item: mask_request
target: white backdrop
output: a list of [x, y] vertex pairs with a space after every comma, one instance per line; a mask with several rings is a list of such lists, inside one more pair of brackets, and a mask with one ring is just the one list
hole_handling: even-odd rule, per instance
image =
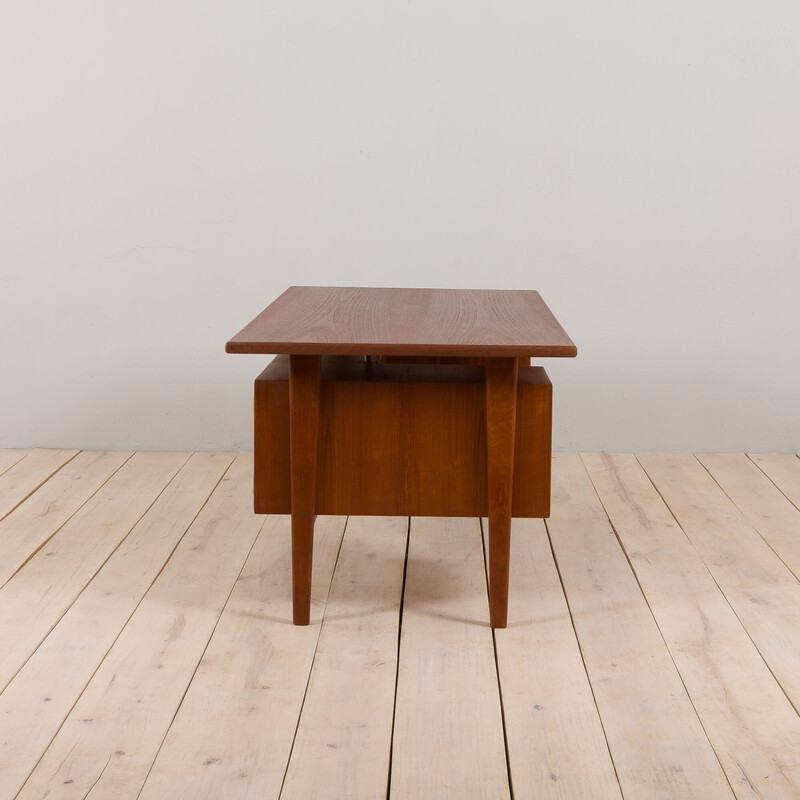
[[35, 446], [195, 449], [248, 447], [251, 441], [251, 383], [266, 358], [223, 354], [226, 340], [289, 284], [538, 288], [579, 347], [578, 359], [546, 362], [555, 386], [555, 446], [560, 449], [667, 450], [800, 450], [800, 5], [794, 0], [676, 0], [670, 3], [437, 0], [308, 2], [151, 0], [46, 2], [7, 4], [0, 27], [0, 447]]

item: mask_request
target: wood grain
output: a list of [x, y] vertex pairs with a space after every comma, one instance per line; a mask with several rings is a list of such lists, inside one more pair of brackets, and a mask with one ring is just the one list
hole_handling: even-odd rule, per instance
[[393, 800], [460, 800], [464, 798], [506, 798], [510, 797], [492, 637], [479, 520], [473, 519], [412, 518], [402, 622], [390, 793]]
[[292, 626], [292, 611], [289, 519], [275, 516], [267, 519], [227, 603], [217, 627], [144, 786], [139, 800], [194, 800], [198, 798], [223, 798], [227, 800], [266, 800], [279, 797], [310, 672], [319, 635], [334, 566], [344, 530], [344, 517], [323, 517], [318, 521], [315, 540], [315, 572], [312, 587], [311, 625]]
[[294, 287], [286, 291], [226, 344], [228, 353], [261, 353], [431, 356], [553, 356], [574, 357], [577, 349], [536, 291], [509, 290], [400, 289], [340, 287]]
[[[486, 440], [486, 397], [483, 367], [385, 364], [366, 365], [355, 357], [327, 358], [322, 359], [321, 420], [316, 509], [319, 514], [446, 516], [485, 516], [488, 510]], [[512, 507], [515, 517], [549, 515], [552, 411], [552, 386], [543, 368], [519, 368]], [[255, 382], [255, 508], [258, 513], [290, 513], [288, 373], [287, 357], [279, 355]]]
[[695, 800], [720, 800], [734, 796], [623, 552], [577, 454], [555, 454], [553, 480], [555, 485], [553, 514], [547, 525], [581, 649], [624, 797], [648, 800], [691, 798]]
[[677, 523], [634, 456], [585, 454], [583, 458], [593, 483], [613, 523], [706, 732], [738, 798], [747, 799], [791, 800], [800, 797], [800, 720], [695, 549]]
[[371, 518], [349, 518], [332, 584], [310, 680], [281, 797], [285, 800], [357, 798], [385, 798], [390, 754], [398, 646], [398, 630], [408, 526], [408, 518], [387, 517]]

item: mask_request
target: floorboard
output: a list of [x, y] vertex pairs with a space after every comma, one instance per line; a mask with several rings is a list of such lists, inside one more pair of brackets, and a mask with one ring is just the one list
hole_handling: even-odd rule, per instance
[[118, 798], [138, 794], [212, 634], [215, 625], [264, 519], [251, 514], [252, 456], [242, 454], [234, 462], [182, 539], [167, 563], [106, 656], [18, 795], [22, 798], [44, 798], [49, 792], [61, 798]]
[[800, 509], [800, 458], [792, 454], [750, 454], [749, 458], [757, 465], [796, 508]]
[[[548, 525], [555, 556], [623, 795], [640, 800], [729, 798], [734, 796], [623, 552], [577, 454], [557, 454], [553, 466], [553, 510]], [[583, 516], [572, 518], [574, 496], [574, 510]], [[585, 516], [593, 508], [594, 517]]]
[[587, 454], [583, 458], [595, 487], [622, 544], [706, 732], [738, 799], [771, 798], [778, 800], [796, 800], [800, 795], [800, 720], [694, 548], [680, 528], [634, 456]]
[[502, 695], [511, 781], [515, 800], [561, 800], [565, 798], [589, 798], [619, 800], [621, 796], [619, 786], [551, 550], [544, 524], [541, 520], [515, 519], [512, 525], [508, 628], [495, 631], [498, 672]]
[[103, 798], [126, 800], [365, 798], [485, 798], [565, 800], [796, 800], [800, 793], [800, 459], [793, 455], [751, 454], [652, 455], [562, 454], [554, 459], [552, 519], [513, 521], [508, 628], [490, 630], [483, 533], [478, 519], [320, 517], [316, 523], [311, 626], [292, 626], [289, 519], [252, 514], [252, 454], [0, 450], [0, 800]]
[[[186, 458], [184, 454], [146, 454], [143, 460], [156, 483], [147, 487], [146, 502], [155, 502], [68, 610], [0, 696], [0, 797], [13, 796], [42, 755], [126, 623], [232, 459], [229, 455], [197, 454], [160, 495], [161, 483], [166, 482]], [[113, 501], [105, 501], [110, 515], [125, 508]], [[19, 647], [14, 645], [12, 652], [19, 653]], [[133, 485], [143, 489], [139, 480]]]
[[[0, 589], [0, 641], [5, 642], [0, 654], [0, 691], [4, 688], [63, 616], [81, 592], [158, 496], [187, 458], [187, 454], [140, 453], [128, 460], [84, 506]], [[135, 566], [126, 559], [126, 569]], [[37, 609], [35, 615], [28, 613], [31, 608]]]
[[[755, 463], [743, 454], [720, 453], [697, 455], [698, 459], [740, 511], [744, 517], [758, 532], [771, 548], [793, 573], [796, 577], [800, 577], [800, 512]], [[800, 466], [800, 459], [795, 460]]]
[[54, 474], [80, 452], [76, 450], [54, 450], [38, 449], [29, 452], [23, 458], [18, 460], [0, 475], [0, 521], [9, 514], [39, 488]]
[[30, 495], [0, 522], [0, 587], [24, 564], [130, 457], [132, 453], [96, 452], [85, 451], [74, 456], [37, 491]]
[[489, 613], [481, 531], [478, 519], [413, 518], [411, 523], [405, 593], [403, 609], [391, 771], [391, 800], [468, 798], [508, 798], [510, 794], [502, 725], [502, 718]]
[[280, 794], [328, 597], [332, 572], [341, 543], [345, 517], [319, 517], [315, 532], [311, 619], [310, 626], [293, 627], [290, 582], [290, 525], [288, 517], [269, 517], [228, 600], [218, 625], [143, 788], [140, 800], [188, 800], [211, 798], [272, 800]]
[[390, 756], [397, 664], [400, 611], [408, 530], [408, 518], [350, 518], [335, 572], [309, 684], [281, 797], [286, 800], [356, 797], [365, 799], [385, 797]]
[[2, 449], [0, 452], [0, 476], [13, 466], [28, 455], [29, 451], [21, 449]]
[[648, 455], [638, 457], [650, 478], [702, 558], [764, 659], [796, 709], [800, 709], [800, 582], [752, 526], [695, 457], [690, 455]]

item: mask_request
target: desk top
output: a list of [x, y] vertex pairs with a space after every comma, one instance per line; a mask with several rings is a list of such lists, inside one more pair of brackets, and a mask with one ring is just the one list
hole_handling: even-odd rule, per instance
[[537, 292], [529, 290], [499, 290], [307, 287], [292, 286], [288, 289], [227, 343], [225, 352], [266, 354], [455, 356], [574, 357], [577, 349]]

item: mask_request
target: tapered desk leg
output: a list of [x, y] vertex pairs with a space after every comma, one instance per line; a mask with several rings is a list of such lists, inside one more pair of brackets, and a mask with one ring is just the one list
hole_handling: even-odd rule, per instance
[[293, 621], [295, 625], [309, 625], [316, 494], [316, 484], [319, 435], [321, 356], [290, 355], [289, 362], [290, 456], [291, 492]]
[[511, 518], [512, 514], [512, 492], [513, 486], [518, 360], [514, 358], [488, 358], [486, 364], [486, 409], [489, 540], [489, 581], [490, 623], [493, 628], [505, 628], [507, 623]]

